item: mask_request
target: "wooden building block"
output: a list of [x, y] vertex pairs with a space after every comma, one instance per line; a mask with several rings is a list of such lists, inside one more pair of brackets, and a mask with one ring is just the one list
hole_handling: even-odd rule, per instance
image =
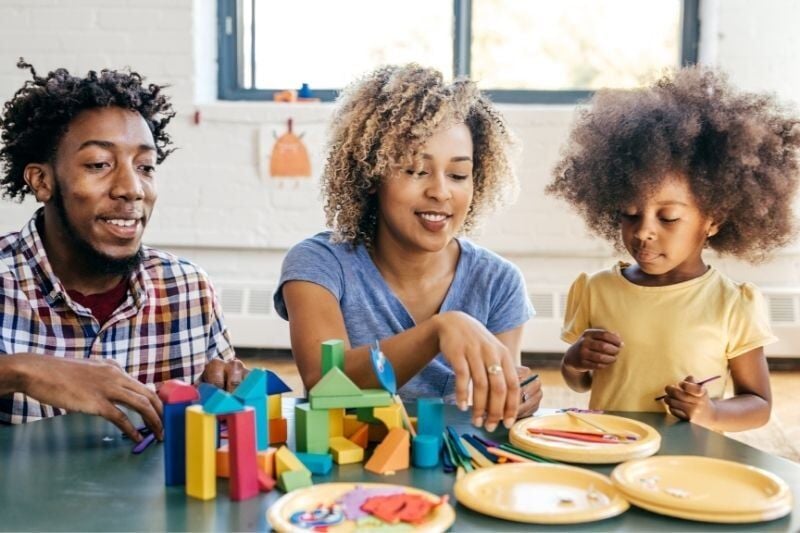
[[230, 476], [230, 454], [228, 444], [218, 447], [215, 453], [216, 461], [216, 477], [229, 478]]
[[296, 489], [312, 486], [311, 473], [307, 470], [304, 471], [286, 471], [281, 474], [278, 480], [278, 485], [281, 490], [285, 492], [289, 492]]
[[300, 452], [326, 454], [328, 450], [329, 432], [329, 414], [327, 410], [317, 410], [311, 409], [310, 403], [304, 403], [295, 405], [295, 434], [296, 450]]
[[279, 478], [284, 472], [294, 470], [302, 470], [310, 472], [286, 446], [281, 446], [275, 453], [275, 477]]
[[412, 441], [412, 462], [414, 467], [423, 468], [432, 468], [438, 466], [440, 452], [442, 445], [441, 437], [419, 433]]
[[267, 395], [272, 395], [285, 393], [293, 391], [292, 390], [279, 376], [270, 370], [266, 370], [267, 377], [266, 390]]
[[378, 445], [364, 468], [378, 474], [385, 474], [409, 468], [410, 446], [410, 435], [408, 430], [400, 428], [392, 428], [389, 432], [386, 438]]
[[333, 339], [321, 343], [321, 362], [322, 374], [323, 376], [330, 370], [335, 367], [344, 372], [344, 344], [343, 340]]
[[216, 475], [215, 471], [216, 461], [215, 455], [217, 431], [217, 422], [216, 415], [204, 412], [202, 406], [198, 405], [186, 407], [186, 492], [189, 496], [203, 500], [213, 499], [216, 495]]
[[276, 419], [282, 417], [282, 397], [280, 394], [276, 394], [267, 397], [268, 413], [268, 419]]
[[229, 414], [235, 412], [242, 411], [244, 406], [238, 399], [228, 392], [218, 389], [211, 395], [203, 405], [203, 410], [208, 413], [219, 415]]
[[329, 418], [329, 437], [340, 436], [344, 436], [344, 422], [345, 410], [341, 408], [333, 409], [328, 410]]
[[424, 435], [428, 435], [440, 437], [444, 429], [443, 399], [439, 398], [417, 398], [417, 405], [418, 433]]
[[400, 405], [396, 403], [392, 403], [390, 406], [378, 407], [373, 408], [373, 415], [376, 419], [381, 421], [386, 428], [390, 430], [397, 427], [403, 428], [402, 415], [402, 409]]
[[157, 393], [163, 404], [183, 403], [198, 401], [200, 397], [198, 390], [193, 386], [178, 379], [172, 379], [163, 383], [159, 388]]
[[295, 455], [301, 462], [305, 466], [310, 470], [312, 474], [319, 475], [327, 475], [332, 469], [332, 465], [333, 463], [331, 454], [316, 454], [297, 452]]
[[338, 464], [346, 464], [357, 463], [363, 461], [364, 455], [364, 449], [343, 437], [334, 437], [330, 439], [330, 449], [333, 456], [333, 460]]
[[364, 449], [366, 449], [368, 445], [369, 441], [369, 428], [370, 426], [366, 424], [362, 424], [362, 426], [358, 429], [351, 435], [346, 437], [355, 444]]
[[364, 407], [376, 407], [387, 406], [393, 403], [392, 397], [388, 392], [378, 389], [364, 389], [357, 395], [323, 396], [314, 396], [312, 392], [309, 400], [313, 409], [351, 408]]
[[279, 444], [287, 442], [287, 420], [283, 417], [278, 419], [273, 419], [269, 420], [269, 429], [268, 433], [269, 439], [269, 444]]
[[206, 382], [200, 382], [197, 387], [200, 398], [200, 404], [203, 405], [220, 389], [217, 387]]
[[183, 403], [167, 403], [163, 404], [164, 453], [165, 486], [185, 485], [186, 481], [186, 421], [185, 410], [192, 405], [191, 400]]
[[234, 396], [244, 403], [246, 399], [254, 398], [262, 398], [266, 396], [266, 372], [262, 369], [256, 368], [251, 370], [240, 384], [236, 388], [233, 392]]
[[323, 375], [321, 379], [313, 386], [309, 392], [309, 398], [318, 397], [357, 396], [361, 394], [361, 390], [342, 370], [337, 367], [333, 367]]
[[259, 488], [257, 476], [256, 443], [256, 431], [255, 410], [246, 406], [243, 411], [231, 414], [226, 416], [229, 436], [230, 477], [229, 492], [232, 501], [242, 501], [256, 496], [259, 492]]
[[261, 369], [252, 369], [245, 378], [235, 390], [232, 394], [245, 406], [251, 407], [255, 413], [256, 433], [255, 437], [258, 450], [265, 450], [269, 447], [268, 430], [268, 425], [266, 403], [266, 373]]
[[348, 437], [353, 433], [365, 423], [359, 420], [356, 414], [345, 414], [343, 420], [343, 436]]
[[363, 422], [369, 423], [371, 424], [380, 422], [373, 416], [373, 407], [360, 407], [356, 408], [356, 412], [357, 420]]
[[276, 483], [276, 480], [269, 476], [262, 470], [257, 470], [257, 476], [259, 488], [261, 492], [270, 492], [274, 487]]
[[258, 468], [272, 478], [275, 478], [275, 456], [276, 448], [271, 447], [266, 450], [257, 452], [257, 460]]

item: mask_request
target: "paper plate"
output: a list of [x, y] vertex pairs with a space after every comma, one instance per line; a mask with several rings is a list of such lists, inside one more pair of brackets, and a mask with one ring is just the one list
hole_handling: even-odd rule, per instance
[[624, 493], [624, 497], [632, 504], [654, 513], [672, 517], [704, 522], [721, 523], [752, 523], [778, 519], [790, 513], [793, 505], [791, 497], [787, 497], [784, 501], [772, 509], [761, 512], [748, 512], [744, 513], [736, 512], [715, 513], [709, 512], [694, 511], [661, 506], [637, 498], [630, 494]]
[[[270, 507], [267, 513], [267, 520], [274, 529], [279, 532], [307, 532], [312, 530], [301, 528], [290, 521], [290, 516], [296, 512], [310, 510], [320, 505], [330, 505], [346, 493], [357, 488], [374, 489], [400, 489], [411, 494], [420, 494], [428, 498], [432, 501], [438, 501], [439, 497], [429, 492], [406, 486], [377, 483], [324, 483], [301, 489], [295, 490], [284, 495]], [[443, 503], [434, 509], [430, 518], [421, 524], [408, 525], [415, 531], [430, 532], [439, 532], [447, 530], [455, 520], [455, 513], [450, 503]], [[344, 532], [356, 530], [356, 522], [346, 520], [338, 524], [327, 528], [329, 532]]]
[[454, 486], [455, 496], [460, 503], [482, 514], [513, 521], [546, 524], [571, 524], [603, 520], [620, 514], [629, 508], [629, 504], [606, 476], [585, 469], [564, 465], [536, 463], [505, 464], [479, 469], [467, 474], [457, 481]]
[[509, 430], [509, 439], [512, 445], [540, 456], [560, 461], [575, 463], [594, 464], [618, 463], [632, 459], [647, 457], [656, 453], [660, 447], [661, 438], [658, 432], [650, 426], [635, 420], [617, 416], [601, 414], [581, 414], [580, 417], [601, 427], [610, 432], [635, 435], [639, 440], [616, 444], [575, 442], [575, 443], [550, 441], [529, 433], [527, 428], [542, 428], [575, 431], [597, 431], [597, 429], [566, 413], [527, 418], [519, 421]]
[[[767, 520], [782, 516], [792, 509], [792, 494], [788, 485], [776, 475], [758, 468], [726, 460], [694, 456], [661, 456], [632, 461], [618, 466], [611, 474], [613, 482], [627, 497], [631, 497], [642, 503], [664, 509], [699, 515], [749, 515], [747, 521]], [[761, 518], [766, 514], [770, 518]]]

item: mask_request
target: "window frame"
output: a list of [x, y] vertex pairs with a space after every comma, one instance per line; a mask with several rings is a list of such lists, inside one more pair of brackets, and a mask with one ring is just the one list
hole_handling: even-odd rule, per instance
[[[283, 89], [262, 89], [243, 87], [239, 78], [240, 74], [239, 35], [242, 30], [237, 11], [237, 0], [218, 0], [218, 100], [271, 101], [274, 94]], [[496, 103], [538, 104], [573, 104], [590, 98], [596, 91], [588, 90], [505, 90], [489, 89], [484, 91]], [[454, 17], [453, 40], [453, 76], [470, 76], [472, 0], [453, 0]], [[681, 65], [685, 66], [697, 63], [700, 26], [699, 13], [699, 0], [682, 0]], [[334, 101], [341, 89], [314, 89], [314, 95], [324, 101]], [[255, 80], [255, 56], [251, 52], [251, 69]], [[257, 0], [241, 0], [251, 2], [253, 9]], [[256, 40], [251, 37], [251, 44]]]

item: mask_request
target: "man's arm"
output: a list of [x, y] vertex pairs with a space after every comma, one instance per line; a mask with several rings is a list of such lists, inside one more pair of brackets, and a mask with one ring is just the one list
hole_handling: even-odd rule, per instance
[[163, 429], [161, 420], [162, 406], [160, 399], [154, 392], [126, 373], [114, 361], [76, 360], [37, 354], [24, 353], [20, 354], [0, 355], [0, 395], [22, 392], [42, 403], [72, 411], [102, 416], [113, 423], [134, 441], [138, 442], [143, 438], [125, 413], [114, 404], [124, 405], [138, 412], [159, 440], [163, 439]]

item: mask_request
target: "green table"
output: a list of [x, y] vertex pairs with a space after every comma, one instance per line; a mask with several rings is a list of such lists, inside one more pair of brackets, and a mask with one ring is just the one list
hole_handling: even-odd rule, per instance
[[[0, 427], [0, 530], [139, 531], [257, 531], [267, 531], [266, 510], [282, 494], [277, 490], [243, 502], [230, 502], [226, 480], [219, 480], [217, 499], [205, 502], [186, 497], [183, 487], [165, 487], [163, 481], [163, 453], [160, 446], [152, 446], [140, 455], [131, 455], [131, 442], [123, 439], [114, 426], [100, 418], [74, 414], [14, 427]], [[331, 476], [315, 477], [315, 481], [371, 481], [412, 485], [439, 494], [450, 493], [457, 515], [453, 530], [518, 531], [522, 530], [683, 531], [800, 531], [800, 465], [762, 452], [710, 431], [660, 415], [647, 413], [627, 413], [630, 417], [654, 426], [663, 436], [660, 454], [689, 454], [723, 458], [763, 468], [780, 476], [795, 490], [795, 505], [793, 514], [777, 521], [744, 525], [719, 525], [671, 519], [633, 507], [622, 515], [608, 520], [581, 525], [555, 526], [530, 525], [494, 519], [471, 511], [457, 503], [452, 495], [453, 476], [439, 470], [412, 469], [390, 477], [377, 476], [363, 470], [361, 465], [334, 466]], [[445, 412], [446, 421], [461, 432], [474, 432], [467, 415], [447, 405]], [[293, 400], [284, 400], [284, 415], [292, 418]], [[611, 465], [590, 468], [608, 474], [613, 469]], [[491, 438], [498, 440], [506, 437], [499, 429]]]

